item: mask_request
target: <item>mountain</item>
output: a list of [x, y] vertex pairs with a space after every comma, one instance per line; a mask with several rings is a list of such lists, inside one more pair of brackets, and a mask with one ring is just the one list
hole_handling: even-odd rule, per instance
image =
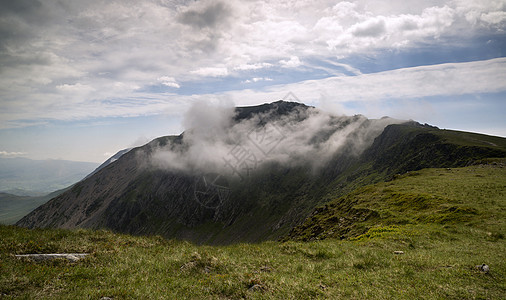
[[133, 148], [128, 148], [119, 151], [108, 159], [103, 163], [97, 167], [94, 171], [88, 174], [85, 178], [85, 179], [92, 176], [93, 175], [110, 164], [116, 161], [117, 160], [126, 153], [132, 149]]
[[[70, 189], [73, 184], [56, 191], [49, 193], [45, 195], [39, 196], [37, 192], [29, 191], [21, 189], [14, 189], [9, 190], [11, 193], [0, 192], [0, 223], [7, 224], [13, 224], [20, 220], [23, 217], [42, 204]], [[108, 159], [98, 167], [91, 173], [86, 176], [85, 179], [89, 177], [116, 160], [124, 154], [126, 153], [131, 149], [126, 149], [119, 151]], [[77, 178], [81, 178], [80, 174]]]
[[315, 214], [314, 209], [365, 185], [390, 180], [403, 173], [431, 167], [460, 167], [495, 157], [506, 157], [506, 139], [476, 134], [438, 129], [432, 126], [386, 118], [371, 120], [361, 116], [333, 116], [299, 103], [279, 101], [269, 104], [231, 109], [217, 109], [210, 107], [197, 107], [190, 111], [187, 121], [190, 129], [178, 136], [161, 137], [124, 154], [120, 158], [74, 186], [70, 190], [51, 200], [20, 220], [17, 225], [26, 227], [93, 228], [108, 228], [116, 231], [134, 234], [159, 234], [169, 238], [178, 238], [206, 244], [224, 244], [238, 242], [253, 242], [284, 237], [310, 216]]
[[97, 164], [88, 162], [80, 162], [61, 160], [33, 160], [25, 158], [0, 158], [0, 191], [3, 192], [21, 196], [41, 196], [67, 187], [82, 179], [88, 174], [96, 168]]
[[[7, 299], [126, 299], [154, 298], [159, 299], [444, 299], [504, 299], [505, 289], [502, 278], [506, 277], [505, 242], [506, 214], [505, 159], [459, 168], [425, 169], [402, 174], [389, 181], [366, 186], [317, 208], [317, 212], [303, 223], [313, 225], [293, 231], [287, 242], [242, 243], [224, 246], [197, 245], [183, 241], [165, 239], [158, 236], [134, 236], [114, 233], [108, 230], [70, 230], [52, 229], [30, 230], [13, 226], [0, 226], [0, 247], [1, 267], [0, 294]], [[35, 263], [26, 258], [14, 259], [14, 254], [77, 252], [90, 254], [76, 262], [59, 261]], [[361, 217], [360, 212], [370, 214], [369, 218]], [[485, 273], [482, 263], [488, 266]]]

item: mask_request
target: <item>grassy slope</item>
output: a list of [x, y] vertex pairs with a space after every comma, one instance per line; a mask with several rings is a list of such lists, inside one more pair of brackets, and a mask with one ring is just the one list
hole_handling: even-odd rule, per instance
[[292, 239], [305, 240], [311, 240], [331, 237], [336, 238], [345, 238], [354, 237], [363, 233], [373, 226], [380, 226], [411, 224], [464, 224], [478, 228], [491, 230], [498, 233], [501, 229], [505, 229], [506, 210], [506, 170], [501, 163], [494, 165], [478, 165], [466, 168], [426, 169], [395, 176], [394, 180], [360, 188], [345, 196], [338, 198], [315, 210], [312, 215], [300, 226], [293, 229], [290, 235]]
[[[506, 296], [506, 244], [504, 238], [506, 210], [505, 168], [497, 166], [477, 166], [455, 169], [426, 169], [404, 175], [392, 181], [366, 187], [342, 199], [354, 199], [353, 209], [367, 209], [376, 211], [368, 220], [357, 219], [350, 231], [359, 228], [354, 234], [370, 229], [364, 234], [348, 240], [327, 239], [310, 242], [266, 242], [259, 244], [239, 244], [218, 247], [198, 246], [185, 242], [165, 240], [159, 237], [135, 237], [102, 231], [30, 230], [4, 226], [0, 228], [0, 294], [4, 297], [95, 299], [105, 296], [117, 298], [166, 298], [191, 299], [224, 298], [293, 299], [322, 298], [389, 299], [393, 298], [460, 299], [466, 298], [499, 299]], [[29, 253], [90, 252], [90, 257], [74, 264], [63, 261], [36, 263], [14, 259], [13, 254]], [[486, 262], [491, 270], [489, 274], [480, 273], [474, 266]], [[256, 283], [262, 287], [256, 291], [247, 290]], [[328, 205], [327, 212], [339, 212]], [[405, 251], [403, 255], [392, 254], [397, 250]]]

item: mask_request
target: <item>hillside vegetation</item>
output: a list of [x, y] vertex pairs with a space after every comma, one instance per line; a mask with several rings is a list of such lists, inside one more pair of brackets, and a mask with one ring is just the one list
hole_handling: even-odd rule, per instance
[[[99, 299], [106, 296], [115, 299], [273, 299], [309, 299], [313, 298], [380, 299], [504, 299], [506, 295], [506, 244], [504, 238], [506, 214], [506, 171], [501, 160], [493, 164], [460, 168], [425, 169], [397, 176], [391, 181], [365, 186], [345, 196], [335, 196], [330, 203], [317, 209], [305, 223], [292, 231], [290, 238], [282, 242], [269, 241], [256, 244], [237, 244], [225, 246], [200, 246], [187, 242], [164, 239], [158, 236], [137, 237], [100, 230], [25, 229], [9, 226], [0, 226], [0, 293], [2, 298], [71, 299]], [[63, 260], [39, 263], [16, 259], [14, 253], [90, 252], [88, 257], [74, 264]], [[490, 266], [490, 272], [484, 273], [475, 267], [484, 263]]]
[[506, 172], [501, 161], [486, 165], [482, 164], [464, 168], [448, 168], [430, 169], [408, 172], [402, 175], [397, 175], [390, 181], [367, 186], [359, 189], [345, 196], [336, 199], [316, 209], [308, 219], [301, 225], [293, 229], [290, 234], [290, 239], [305, 240], [323, 239], [330, 237], [343, 239], [358, 236], [372, 227], [395, 225], [390, 228], [411, 224], [439, 224], [443, 225], [462, 224], [489, 231], [493, 235], [501, 235], [505, 227], [506, 210]]

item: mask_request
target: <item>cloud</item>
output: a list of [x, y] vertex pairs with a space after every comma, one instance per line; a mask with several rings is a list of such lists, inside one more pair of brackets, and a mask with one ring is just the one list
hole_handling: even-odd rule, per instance
[[0, 151], [0, 156], [20, 156], [28, 154], [25, 152], [12, 152], [4, 151]]
[[[317, 74], [320, 78], [334, 74], [327, 64], [317, 65], [314, 61], [323, 62], [337, 57], [343, 61], [351, 55], [373, 58], [382, 51], [434, 46], [443, 47], [450, 41], [459, 41], [463, 38], [504, 33], [504, 4], [500, 1], [471, 0], [447, 1], [397, 1], [379, 4], [375, 1], [338, 2], [318, 1], [114, 1], [73, 1], [64, 3], [56, 0], [38, 1], [20, 1], [0, 2], [0, 127], [6, 127], [58, 119], [79, 119], [106, 116], [127, 116], [156, 114], [168, 110], [183, 111], [174, 107], [189, 100], [171, 93], [149, 92], [156, 83], [182, 90], [179, 83], [184, 82], [187, 89], [200, 84], [209, 77], [219, 80], [235, 79], [239, 82], [259, 78], [274, 78], [280, 67]], [[463, 81], [481, 91], [487, 85], [478, 78], [477, 82]], [[371, 98], [367, 90], [354, 90], [360, 99]], [[335, 68], [344, 68], [349, 72], [360, 75], [360, 71], [352, 64], [349, 69], [335, 64]], [[286, 80], [293, 83], [304, 79], [300, 75]], [[349, 79], [352, 87], [367, 85], [359, 82]], [[315, 99], [321, 98], [310, 91], [304, 91]], [[399, 90], [413, 89], [408, 82], [400, 80], [408, 86]], [[282, 87], [273, 86], [265, 95]], [[296, 86], [308, 86], [308, 82], [299, 82]], [[266, 98], [257, 98], [257, 102]]]
[[382, 19], [371, 19], [361, 23], [357, 24], [351, 27], [350, 29], [353, 35], [359, 37], [378, 37], [382, 35], [386, 32], [386, 28], [385, 21]]
[[258, 70], [260, 69], [272, 67], [273, 65], [269, 63], [257, 63], [253, 64], [242, 64], [233, 68], [236, 70], [246, 71], [249, 70]]
[[188, 172], [215, 172], [243, 178], [266, 164], [278, 163], [287, 166], [309, 165], [316, 171], [338, 154], [359, 155], [387, 125], [403, 121], [386, 118], [375, 120], [369, 120], [362, 116], [347, 117], [333, 115], [313, 108], [295, 109], [288, 114], [281, 116], [272, 111], [257, 115], [249, 119], [234, 120], [234, 110], [231, 106], [210, 105], [205, 101], [193, 105], [188, 111], [185, 118], [185, 130], [181, 144], [172, 144], [157, 147], [148, 158], [150, 165], [159, 168], [180, 170]]
[[506, 21], [506, 12], [504, 11], [494, 11], [496, 12], [483, 13], [480, 17], [481, 20], [489, 24], [498, 24], [502, 23]]
[[[162, 113], [181, 114], [195, 101], [210, 101], [231, 100], [237, 105], [250, 105], [257, 104], [261, 101], [273, 101], [281, 99], [291, 90], [304, 103], [315, 103], [326, 102], [329, 107], [331, 102], [344, 109], [342, 104], [349, 103], [365, 104], [387, 99], [403, 99], [416, 102], [425, 97], [502, 92], [506, 91], [506, 57], [482, 61], [434, 65], [400, 69], [375, 73], [352, 76], [338, 76], [315, 80], [309, 80], [293, 83], [268, 86], [256, 91], [248, 89], [229, 91], [218, 93], [186, 96], [168, 93], [155, 94], [139, 92], [132, 98], [128, 91], [116, 90], [110, 91], [119, 101], [68, 102], [56, 95], [53, 101], [45, 103], [35, 101], [29, 106], [16, 102], [4, 102], [0, 113], [1, 127], [20, 127], [18, 120], [30, 119], [44, 121], [51, 119], [70, 120], [100, 117], [157, 115]], [[344, 110], [340, 113], [358, 113]], [[359, 113], [371, 113], [363, 111]]]
[[249, 83], [263, 81], [273, 81], [273, 79], [268, 77], [256, 77], [243, 81], [241, 82], [243, 83]]
[[231, 11], [227, 4], [223, 2], [219, 1], [207, 1], [206, 5], [197, 4], [195, 8], [191, 8], [184, 12], [179, 15], [177, 19], [182, 23], [188, 25], [195, 27], [199, 29], [206, 28], [214, 28], [218, 26], [225, 21], [231, 16]]
[[227, 68], [221, 67], [207, 67], [203, 68], [200, 68], [196, 70], [191, 71], [190, 73], [202, 76], [209, 77], [220, 77], [227, 76], [228, 72]]
[[303, 64], [297, 56], [291, 56], [289, 60], [280, 60], [279, 63], [280, 63], [282, 67], [289, 68], [294, 68], [299, 66]]
[[159, 76], [158, 81], [162, 84], [166, 86], [176, 88], [180, 88], [180, 86], [176, 81], [174, 77], [164, 76], [160, 77]]
[[[369, 74], [365, 74], [354, 76], [340, 76], [327, 78], [319, 80], [309, 80], [297, 83], [269, 87], [263, 93], [272, 97], [291, 91], [306, 103], [317, 103], [323, 99], [328, 102], [364, 104], [389, 99], [394, 100], [403, 99], [416, 102], [425, 97], [473, 94], [478, 93], [494, 93], [506, 91], [506, 58], [498, 58], [489, 60], [464, 63], [456, 63], [406, 68]], [[262, 97], [258, 94], [251, 94], [245, 93], [240, 98], [244, 99]]]
[[93, 87], [79, 83], [75, 83], [77, 84], [66, 84], [58, 85], [57, 84], [56, 89], [67, 93], [86, 93], [93, 92], [95, 89]]

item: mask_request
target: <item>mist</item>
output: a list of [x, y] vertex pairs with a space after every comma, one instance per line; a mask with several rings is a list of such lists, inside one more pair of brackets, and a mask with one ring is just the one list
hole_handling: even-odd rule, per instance
[[350, 155], [358, 156], [368, 147], [387, 125], [405, 122], [387, 117], [380, 119], [368, 119], [363, 115], [349, 116], [332, 114], [315, 108], [299, 105], [286, 114], [278, 114], [275, 108], [263, 113], [253, 114], [251, 118], [238, 119], [236, 111], [232, 102], [214, 104], [202, 101], [192, 105], [186, 113], [183, 122], [185, 130], [180, 141], [169, 143], [165, 146], [155, 145], [149, 159], [151, 167], [195, 173], [215, 172], [219, 174], [237, 176], [243, 179], [266, 164], [275, 163], [291, 167], [308, 164], [315, 173], [332, 158], [345, 151]]

